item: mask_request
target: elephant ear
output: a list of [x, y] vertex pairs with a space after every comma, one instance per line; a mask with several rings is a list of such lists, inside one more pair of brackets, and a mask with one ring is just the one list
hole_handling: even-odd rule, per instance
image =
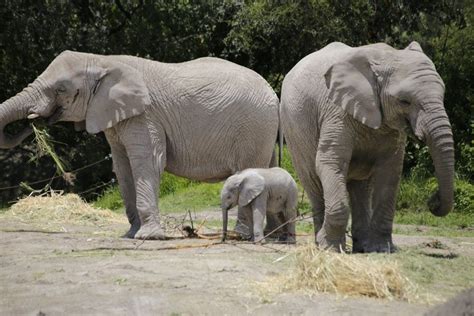
[[240, 185], [239, 196], [239, 200], [238, 202], [239, 206], [245, 206], [247, 205], [263, 192], [265, 186], [265, 182], [263, 177], [256, 173], [252, 172], [253, 173], [249, 173], [243, 177], [243, 180]]
[[412, 41], [405, 49], [405, 50], [409, 50], [416, 51], [423, 53], [423, 51], [419, 43], [415, 41]]
[[86, 114], [86, 128], [88, 132], [94, 134], [109, 128], [126, 119], [139, 115], [144, 112], [146, 106], [150, 104], [150, 100], [149, 93], [141, 74], [136, 70], [129, 66], [119, 62], [105, 62], [91, 66], [90, 75], [92, 79], [91, 91], [91, 98], [89, 102]]
[[379, 128], [382, 122], [382, 116], [377, 89], [377, 76], [373, 69], [374, 64], [370, 63], [367, 56], [367, 52], [357, 52], [348, 56], [344, 61], [332, 65], [325, 74], [326, 85], [329, 90], [329, 100], [335, 104], [340, 106], [357, 120], [367, 126], [375, 129]]

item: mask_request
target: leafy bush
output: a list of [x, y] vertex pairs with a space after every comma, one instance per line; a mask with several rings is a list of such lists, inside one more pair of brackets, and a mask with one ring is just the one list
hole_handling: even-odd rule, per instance
[[[427, 201], [430, 197], [437, 187], [437, 182], [435, 178], [422, 179], [413, 177], [402, 180], [396, 206], [396, 210], [403, 212], [429, 212]], [[454, 212], [466, 214], [474, 214], [474, 185], [468, 181], [461, 179], [456, 179], [455, 181], [454, 204]]]
[[123, 202], [118, 186], [112, 186], [105, 190], [102, 194], [97, 200], [92, 203], [96, 207], [113, 210], [118, 210], [123, 208], [124, 206]]
[[176, 176], [167, 172], [164, 172], [163, 176], [161, 177], [160, 190], [160, 196], [166, 196], [166, 195], [174, 193], [182, 189], [190, 187], [198, 184], [198, 182], [194, 181], [184, 178]]

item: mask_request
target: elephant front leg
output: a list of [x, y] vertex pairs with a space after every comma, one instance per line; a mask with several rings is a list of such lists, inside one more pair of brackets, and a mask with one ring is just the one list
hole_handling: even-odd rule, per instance
[[367, 243], [364, 248], [364, 252], [394, 252], [397, 250], [392, 241], [392, 233], [395, 210], [396, 198], [401, 176], [404, 150], [401, 147], [395, 155], [377, 164], [373, 178], [373, 195], [372, 199], [373, 209], [373, 214], [370, 223]]
[[336, 251], [345, 251], [346, 240], [345, 239], [345, 234], [348, 222], [350, 209], [348, 193], [346, 187], [346, 178], [348, 164], [345, 160], [333, 161], [339, 156], [333, 153], [319, 153], [316, 162], [317, 171], [323, 187], [325, 207], [324, 208], [325, 212], [323, 225], [316, 235], [316, 241], [319, 246], [324, 249], [332, 249]]
[[371, 217], [369, 185], [368, 180], [359, 180], [361, 181], [352, 180], [346, 185], [350, 196], [352, 215], [352, 222], [351, 229], [353, 245], [352, 252], [355, 253], [359, 253], [364, 252], [364, 248], [368, 241], [370, 217]]
[[123, 147], [116, 144], [115, 145], [111, 145], [114, 169], [118, 182], [120, 191], [125, 207], [128, 220], [131, 226], [128, 232], [123, 236], [129, 238], [134, 238], [136, 233], [140, 228], [140, 220], [136, 206], [136, 198], [135, 185], [132, 172], [128, 158]]
[[161, 172], [161, 165], [155, 161], [157, 157], [163, 157], [162, 153], [153, 153], [156, 146], [152, 146], [152, 143], [148, 127], [143, 123], [144, 119], [133, 119], [119, 123], [120, 138], [126, 149], [128, 157], [130, 162], [136, 194], [136, 207], [140, 221], [140, 228], [135, 235], [135, 239], [165, 239], [165, 235], [160, 223], [158, 205], [158, 199], [159, 183]]
[[107, 139], [110, 144], [113, 162], [113, 169], [118, 181], [119, 188], [125, 207], [128, 220], [131, 226], [128, 232], [122, 237], [133, 238], [140, 227], [140, 221], [136, 207], [136, 198], [135, 185], [131, 168], [130, 163], [123, 145], [119, 143], [116, 133], [113, 129], [109, 129], [105, 133]]
[[237, 221], [234, 229], [243, 239], [247, 240], [251, 239], [252, 235], [253, 235], [252, 218], [252, 211], [251, 206], [247, 205], [245, 206], [238, 206], [238, 210]]
[[258, 196], [252, 203], [253, 231], [253, 238], [254, 242], [265, 243], [264, 227], [264, 223], [266, 215], [266, 200], [263, 196]]

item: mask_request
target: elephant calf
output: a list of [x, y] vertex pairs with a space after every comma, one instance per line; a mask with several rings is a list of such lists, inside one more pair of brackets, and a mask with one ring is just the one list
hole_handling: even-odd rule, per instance
[[264, 233], [270, 233], [275, 229], [279, 235], [280, 239], [290, 243], [295, 243], [295, 222], [290, 220], [295, 218], [297, 214], [296, 208], [297, 204], [297, 187], [295, 181], [288, 172], [281, 168], [275, 167], [276, 168], [265, 169], [253, 168], [244, 170], [228, 178], [225, 183], [221, 192], [221, 205], [223, 213], [223, 240], [226, 239], [228, 219], [228, 210], [238, 204], [238, 222], [235, 230], [245, 236], [253, 237], [254, 242], [265, 242], [263, 228], [265, 216], [267, 217], [267, 226]]

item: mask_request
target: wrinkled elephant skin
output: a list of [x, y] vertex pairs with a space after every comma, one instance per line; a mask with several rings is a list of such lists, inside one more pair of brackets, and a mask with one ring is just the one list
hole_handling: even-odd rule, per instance
[[253, 167], [265, 168], [275, 161], [273, 151], [279, 125], [278, 110], [278, 98], [265, 80], [252, 70], [218, 58], [202, 58], [183, 63], [167, 64], [130, 56], [106, 56], [66, 51], [57, 57], [37, 79], [20, 93], [0, 104], [0, 148], [10, 148], [16, 146], [31, 133], [31, 128], [11, 137], [4, 133], [4, 127], [11, 122], [26, 118], [42, 117], [51, 121], [72, 121], [78, 130], [84, 129], [93, 134], [103, 131], [111, 147], [114, 168], [131, 227], [125, 237], [145, 239], [163, 239], [164, 234], [159, 222], [158, 197], [160, 177], [165, 170], [177, 175], [196, 180], [213, 182], [222, 180], [240, 170]]
[[398, 50], [382, 43], [353, 48], [341, 43], [333, 43], [320, 50], [305, 57], [287, 74], [282, 85], [281, 108], [282, 127], [295, 168], [312, 204], [317, 244], [338, 251], [345, 249], [345, 233], [350, 213], [352, 217], [353, 252], [391, 252], [395, 250], [392, 240], [392, 230], [396, 197], [401, 175], [407, 131], [427, 144], [435, 167], [439, 188], [429, 202], [429, 208], [435, 216], [443, 216], [449, 213], [453, 206], [454, 156], [452, 132], [443, 102], [445, 87], [431, 60], [424, 54], [419, 44], [413, 41], [406, 49]]

